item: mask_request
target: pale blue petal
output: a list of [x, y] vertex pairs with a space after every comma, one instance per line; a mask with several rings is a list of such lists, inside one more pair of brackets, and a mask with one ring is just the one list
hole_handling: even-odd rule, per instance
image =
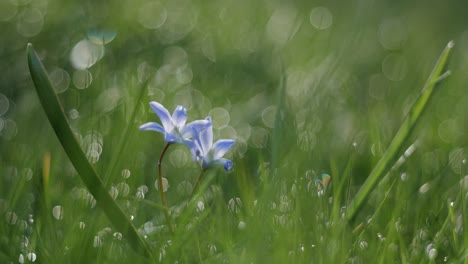
[[153, 101], [153, 102], [150, 103], [150, 106], [155, 113], [157, 114], [161, 121], [163, 128], [164, 126], [165, 131], [169, 131], [168, 132], [173, 130], [173, 126], [172, 122], [171, 117], [168, 110], [162, 105], [159, 103]]
[[227, 159], [221, 158], [222, 159], [218, 159], [214, 161], [215, 163], [223, 165], [223, 166], [225, 170], [226, 171], [230, 171], [233, 167], [234, 165], [232, 161]]
[[193, 161], [196, 162], [199, 160], [200, 151], [199, 150], [197, 145], [193, 141], [189, 140], [184, 140], [184, 144], [188, 147], [191, 153]]
[[201, 131], [199, 135], [200, 139], [200, 144], [204, 154], [206, 155], [210, 150], [212, 146], [213, 142], [213, 129], [211, 123], [211, 118], [207, 116], [206, 120], [209, 121], [210, 124], [205, 130]]
[[235, 141], [230, 139], [219, 139], [213, 146], [213, 157], [215, 160], [220, 158], [224, 156], [224, 155], [235, 143]]
[[154, 122], [150, 122], [145, 124], [144, 124], [139, 127], [140, 130], [145, 131], [156, 131], [165, 134], [165, 130], [164, 129], [160, 124]]
[[187, 118], [187, 113], [186, 109], [182, 106], [177, 106], [172, 116], [172, 121], [175, 126], [179, 128], [183, 127], [185, 125]]
[[197, 134], [206, 129], [211, 125], [211, 122], [207, 120], [198, 120], [191, 122], [186, 125], [182, 128], [180, 132], [182, 136], [184, 139], [194, 137], [195, 134]]
[[204, 157], [206, 153], [204, 151], [201, 144], [200, 136], [200, 132], [197, 132], [192, 126], [192, 134], [194, 141], [193, 141], [198, 151], [198, 153], [197, 155], [202, 158]]
[[183, 141], [180, 138], [175, 135], [169, 133], [165, 133], [165, 141], [168, 143], [180, 143]]

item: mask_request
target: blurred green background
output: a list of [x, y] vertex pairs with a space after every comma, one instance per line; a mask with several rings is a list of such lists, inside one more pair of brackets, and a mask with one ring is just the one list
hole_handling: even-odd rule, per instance
[[[56, 137], [40, 105], [27, 67], [26, 44], [33, 43], [49, 73], [70, 123], [88, 158], [101, 176], [110, 192], [148, 242], [157, 260], [169, 262], [248, 263], [274, 262], [365, 263], [378, 259], [382, 262], [455, 262], [467, 257], [468, 231], [463, 228], [466, 221], [465, 202], [468, 181], [465, 177], [468, 119], [465, 69], [468, 65], [468, 5], [462, 1], [188, 1], [116, 1], [0, 0], [0, 263], [117, 262], [144, 261], [133, 252], [119, 232], [112, 227], [82, 183]], [[161, 134], [137, 131], [141, 124], [158, 119], [148, 106], [149, 101], [159, 101], [171, 111], [178, 105], [186, 106], [190, 121], [212, 116], [216, 138], [233, 138], [237, 143], [228, 156], [236, 163], [233, 171], [213, 170], [204, 177], [204, 191], [194, 211], [183, 208], [199, 172], [184, 146], [173, 147], [165, 157], [163, 168], [169, 187], [166, 193], [178, 230], [186, 230], [171, 238], [167, 231], [155, 182], [157, 175], [157, 161], [164, 145]], [[330, 218], [333, 194], [330, 188], [322, 195], [313, 181], [324, 172], [338, 179], [348, 168], [349, 176], [340, 206], [342, 212], [384, 152], [416, 98], [441, 51], [451, 39], [456, 43], [449, 66], [452, 75], [442, 83], [405, 148], [417, 141], [415, 152], [392, 175], [397, 183], [375, 190], [353, 224]], [[50, 157], [50, 173], [43, 172], [48, 166]]]

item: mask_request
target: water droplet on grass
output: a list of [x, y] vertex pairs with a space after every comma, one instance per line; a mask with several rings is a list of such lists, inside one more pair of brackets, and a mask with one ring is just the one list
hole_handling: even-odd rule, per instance
[[71, 63], [75, 69], [82, 70], [89, 68], [92, 66], [104, 56], [104, 46], [100, 45], [96, 45], [88, 40], [82, 40], [76, 44], [73, 48], [70, 55], [70, 59]]
[[51, 71], [49, 76], [55, 90], [58, 94], [65, 92], [69, 87], [70, 83], [70, 75], [64, 70], [60, 68], [55, 68], [55, 69]]
[[362, 241], [359, 243], [359, 247], [363, 250], [367, 248], [368, 247], [368, 243], [366, 241]]
[[266, 26], [266, 30], [269, 37], [273, 41], [279, 45], [283, 45], [289, 41], [296, 33], [300, 26], [296, 23], [297, 11], [294, 7], [284, 6], [284, 7], [276, 9], [270, 17]]
[[101, 30], [93, 29], [95, 30], [90, 30], [87, 32], [87, 36], [90, 41], [94, 44], [100, 45], [104, 45], [109, 43], [116, 37], [117, 33], [118, 32], [105, 30]]
[[201, 212], [204, 211], [205, 207], [204, 203], [202, 201], [198, 201], [197, 204], [197, 212]]
[[42, 30], [44, 23], [44, 16], [39, 9], [35, 8], [28, 7], [21, 12], [18, 16], [16, 27], [18, 33], [25, 37], [31, 37], [36, 35]]
[[438, 253], [436, 248], [435, 248], [434, 244], [430, 243], [432, 244], [429, 244], [426, 248], [426, 254], [430, 260], [434, 260], [437, 256]]
[[121, 174], [123, 178], [128, 179], [131, 175], [131, 171], [127, 169], [123, 169], [125, 170], [122, 170]]
[[0, 116], [3, 116], [8, 110], [10, 106], [10, 104], [8, 98], [4, 95], [0, 93]]
[[145, 4], [140, 7], [138, 13], [138, 20], [141, 25], [146, 28], [151, 29], [155, 29], [161, 27], [165, 22], [167, 18], [167, 11], [163, 4], [158, 1], [153, 1]]
[[93, 80], [91, 72], [85, 69], [81, 69], [83, 70], [77, 70], [73, 73], [72, 80], [72, 81], [74, 85], [77, 89], [84, 89], [89, 87]]
[[242, 207], [242, 202], [240, 198], [236, 197], [237, 198], [233, 198], [228, 201], [228, 207], [231, 212], [235, 213], [239, 213]]
[[117, 189], [122, 196], [127, 196], [129, 193], [130, 189], [129, 185], [123, 182], [116, 185]]
[[419, 192], [422, 194], [424, 194], [430, 190], [431, 186], [431, 184], [430, 183], [426, 183], [424, 184], [419, 188]]
[[36, 260], [36, 254], [34, 253], [28, 253], [27, 255], [27, 259], [31, 262], [35, 262]]
[[59, 220], [63, 219], [63, 207], [58, 205], [58, 206], [53, 207], [52, 212], [53, 215], [55, 219]]
[[[162, 178], [162, 186], [163, 192], [167, 192], [168, 188], [170, 187], [167, 179], [166, 178]], [[159, 179], [155, 181], [155, 186], [156, 190], [160, 191], [159, 190]]]
[[333, 22], [333, 16], [329, 9], [325, 7], [316, 7], [311, 10], [309, 17], [310, 23], [316, 28], [320, 30], [323, 30], [328, 28], [332, 26]]
[[110, 196], [115, 200], [118, 197], [119, 193], [118, 189], [116, 187], [112, 186], [109, 191]]
[[102, 237], [96, 236], [95, 235], [93, 242], [93, 247], [96, 248], [101, 247], [103, 243], [102, 239], [100, 238]]
[[113, 235], [114, 238], [118, 240], [122, 240], [122, 234], [119, 232], [115, 232]]
[[226, 109], [220, 107], [216, 107], [211, 110], [208, 115], [212, 117], [213, 123], [212, 121], [213, 127], [213, 128], [217, 129], [221, 129], [225, 127], [229, 124], [230, 120], [230, 115]]
[[238, 224], [238, 229], [240, 230], [244, 230], [246, 227], [246, 223], [244, 221], [240, 221]]
[[7, 223], [11, 225], [15, 225], [16, 224], [18, 219], [16, 214], [13, 212], [7, 212], [5, 215], [5, 220]]
[[170, 154], [169, 158], [171, 163], [174, 167], [178, 168], [182, 167], [188, 162], [189, 158], [186, 152], [180, 149], [176, 149]]
[[387, 49], [391, 50], [400, 49], [403, 45], [406, 39], [406, 30], [404, 25], [400, 19], [394, 18], [389, 19], [385, 19], [380, 25], [379, 30], [379, 40], [382, 46]]
[[0, 1], [0, 21], [8, 21], [16, 16], [16, 15], [18, 11], [18, 6], [14, 4], [14, 1]]

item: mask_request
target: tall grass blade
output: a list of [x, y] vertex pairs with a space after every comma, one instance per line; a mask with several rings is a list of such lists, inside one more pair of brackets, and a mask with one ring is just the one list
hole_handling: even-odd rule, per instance
[[454, 45], [452, 41], [447, 44], [446, 49], [444, 49], [424, 86], [421, 94], [414, 104], [389, 146], [369, 176], [355, 196], [347, 210], [346, 216], [348, 221], [352, 221], [370, 193], [393, 162], [403, 147], [403, 145], [408, 138], [410, 134], [424, 110], [429, 100], [433, 94], [435, 85], [446, 76], [443, 72], [451, 51]]
[[34, 49], [32, 44], [28, 44], [27, 49], [28, 64], [32, 79], [41, 103], [50, 122], [59, 140], [70, 160], [86, 186], [112, 224], [127, 238], [133, 249], [137, 252], [143, 252], [148, 258], [152, 259], [152, 255], [150, 250], [135, 228], [124, 213], [110, 195], [96, 172], [90, 164], [81, 148], [72, 131], [45, 69]]

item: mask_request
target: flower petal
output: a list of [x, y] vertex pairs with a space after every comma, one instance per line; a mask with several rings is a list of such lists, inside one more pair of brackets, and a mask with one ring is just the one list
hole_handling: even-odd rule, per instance
[[187, 113], [186, 109], [182, 106], [180, 106], [180, 105], [176, 107], [172, 116], [172, 121], [175, 126], [179, 128], [183, 127], [185, 125], [187, 118]]
[[213, 130], [212, 126], [211, 119], [210, 117], [207, 117], [206, 120], [209, 121], [209, 126], [204, 130], [199, 133], [200, 140], [200, 144], [202, 149], [203, 154], [205, 155], [208, 153], [212, 146], [213, 142]]
[[230, 139], [219, 139], [213, 146], [213, 157], [215, 160], [220, 158], [224, 156], [224, 155], [235, 143], [235, 141]]
[[214, 161], [216, 164], [220, 164], [224, 166], [225, 171], [229, 171], [232, 170], [232, 169], [234, 165], [232, 161], [227, 159], [221, 158], [222, 159], [218, 159]]
[[169, 133], [165, 133], [165, 141], [168, 143], [181, 143], [182, 141], [182, 139], [173, 134]]
[[144, 124], [139, 127], [140, 130], [145, 131], [156, 131], [165, 134], [165, 130], [164, 129], [160, 124], [154, 122], [150, 122], [145, 124]]
[[182, 128], [180, 132], [182, 136], [184, 139], [192, 137], [194, 137], [195, 134], [197, 134], [206, 129], [211, 125], [211, 122], [207, 120], [197, 120], [192, 122], [191, 122], [186, 125]]
[[173, 126], [171, 117], [168, 110], [162, 105], [159, 103], [154, 101], [150, 103], [150, 106], [155, 113], [157, 114], [161, 121], [163, 128], [164, 126], [165, 131], [167, 131], [169, 132], [173, 130]]
[[200, 150], [199, 151], [198, 147], [196, 143], [190, 140], [184, 140], [184, 144], [188, 147], [192, 155], [192, 158], [194, 162], [197, 162], [199, 160]]

